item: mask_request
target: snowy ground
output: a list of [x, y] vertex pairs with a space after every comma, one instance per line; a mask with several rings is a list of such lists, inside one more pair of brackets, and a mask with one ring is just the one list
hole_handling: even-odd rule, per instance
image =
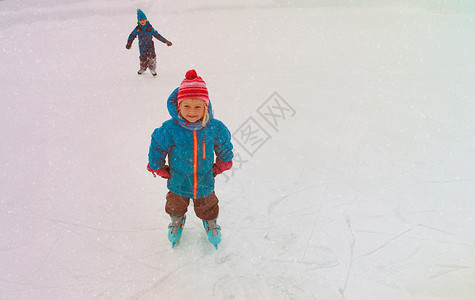
[[[475, 20], [468, 2], [454, 0], [411, 7], [406, 0], [392, 6], [381, 6], [382, 1], [209, 1], [87, 0], [0, 0], [1, 129], [0, 214], [0, 299], [473, 299], [475, 292], [475, 67]], [[169, 117], [165, 104], [167, 97], [192, 67], [207, 81], [216, 116], [231, 129], [236, 149], [235, 169], [217, 180], [217, 194], [220, 199], [223, 242], [217, 251], [207, 241], [199, 220], [190, 212], [181, 243], [173, 250], [167, 239], [168, 216], [163, 212], [166, 181], [152, 177], [145, 169], [151, 132]], [[156, 29], [175, 44], [170, 48], [156, 41], [160, 76], [138, 75], [138, 46], [125, 50], [126, 38], [136, 24], [135, 9], [142, 8]], [[244, 129], [256, 129], [252, 145]]]

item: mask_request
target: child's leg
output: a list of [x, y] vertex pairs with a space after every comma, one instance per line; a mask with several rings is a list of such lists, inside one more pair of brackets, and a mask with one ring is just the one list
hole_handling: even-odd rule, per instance
[[171, 192], [167, 192], [166, 201], [165, 211], [169, 214], [171, 218], [171, 222], [169, 226], [168, 237], [169, 241], [172, 242], [172, 248], [180, 240], [185, 222], [186, 219], [185, 214], [187, 212], [187, 208], [189, 204], [189, 198], [183, 197], [175, 194]]
[[139, 57], [140, 61], [140, 70], [141, 70], [145, 71], [147, 68], [147, 57], [145, 56], [141, 56]]
[[197, 217], [198, 217], [203, 220], [213, 220], [217, 218], [218, 217], [219, 209], [218, 203], [219, 201], [215, 194], [214, 190], [210, 195], [207, 196], [202, 198], [194, 199], [194, 209]]
[[148, 66], [151, 71], [155, 71], [156, 67], [156, 54], [154, 53], [150, 53], [148, 57]]
[[172, 216], [175, 215], [183, 215], [187, 212], [187, 208], [189, 204], [189, 198], [183, 197], [178, 195], [171, 192], [168, 192], [166, 198], [166, 202], [165, 209], [166, 213], [167, 213]]
[[203, 225], [207, 234], [208, 239], [210, 243], [214, 245], [217, 250], [218, 245], [221, 241], [221, 227], [216, 223], [219, 211], [218, 200], [216, 196], [214, 190], [210, 195], [205, 197], [194, 200], [194, 206], [196, 215], [203, 220]]

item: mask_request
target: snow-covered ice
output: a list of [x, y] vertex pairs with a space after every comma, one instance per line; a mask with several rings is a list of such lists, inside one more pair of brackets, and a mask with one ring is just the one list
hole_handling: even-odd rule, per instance
[[[473, 299], [475, 292], [475, 8], [469, 1], [392, 1], [391, 6], [377, 0], [334, 1], [322, 0], [193, 1], [109, 0], [1, 0], [0, 5], [1, 130], [0, 213], [0, 299]], [[153, 177], [145, 170], [151, 131], [169, 118], [165, 100], [192, 67], [207, 81], [216, 118], [222, 120], [233, 133], [236, 157], [234, 169], [216, 180], [223, 240], [218, 250], [208, 243], [200, 221], [190, 209], [181, 242], [173, 250], [167, 239], [168, 217], [164, 211], [165, 181]], [[126, 39], [136, 23], [136, 8], [142, 8], [155, 28], [174, 44], [170, 48], [157, 41], [158, 76], [138, 75], [138, 46], [136, 40], [131, 50], [125, 50]]]

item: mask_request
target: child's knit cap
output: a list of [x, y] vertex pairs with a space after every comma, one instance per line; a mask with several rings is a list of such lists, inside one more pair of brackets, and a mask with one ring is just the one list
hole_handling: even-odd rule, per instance
[[137, 9], [137, 19], [138, 21], [143, 20], [147, 20], [147, 18], [145, 14], [141, 9]]
[[185, 99], [190, 99], [190, 98], [203, 100], [208, 107], [209, 105], [209, 98], [207, 89], [206, 84], [202, 78], [198, 76], [195, 70], [190, 70], [186, 73], [185, 78], [182, 82], [179, 87], [177, 99], [178, 105]]

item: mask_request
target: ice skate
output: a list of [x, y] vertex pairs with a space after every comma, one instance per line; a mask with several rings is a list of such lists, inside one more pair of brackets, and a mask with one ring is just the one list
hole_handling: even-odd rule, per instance
[[172, 221], [169, 225], [168, 238], [169, 240], [172, 244], [172, 248], [174, 247], [176, 243], [180, 240], [182, 233], [183, 227], [185, 223], [186, 219], [186, 215], [172, 215], [171, 217], [171, 221]]
[[218, 245], [221, 241], [221, 227], [216, 223], [218, 219], [208, 220], [203, 220], [203, 224], [206, 231], [209, 242], [214, 245], [216, 249], [218, 249]]

